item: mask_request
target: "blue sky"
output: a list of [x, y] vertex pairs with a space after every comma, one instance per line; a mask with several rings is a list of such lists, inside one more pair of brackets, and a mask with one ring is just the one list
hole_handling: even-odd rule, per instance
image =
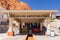
[[34, 10], [59, 10], [60, 12], [60, 0], [19, 0], [25, 2], [26, 3]]
[[33, 10], [59, 10], [60, 12], [60, 0], [19, 0], [22, 1], [28, 4], [32, 9]]

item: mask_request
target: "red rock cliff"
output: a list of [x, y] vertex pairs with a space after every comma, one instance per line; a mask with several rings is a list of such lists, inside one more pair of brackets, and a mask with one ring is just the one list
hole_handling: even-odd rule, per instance
[[11, 10], [31, 10], [31, 8], [29, 7], [30, 6], [26, 4], [26, 3], [18, 1], [19, 0], [0, 0], [0, 6], [4, 8], [4, 9]]

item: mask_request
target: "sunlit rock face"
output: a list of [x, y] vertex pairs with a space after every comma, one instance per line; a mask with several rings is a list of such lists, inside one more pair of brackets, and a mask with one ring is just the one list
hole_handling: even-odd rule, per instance
[[0, 7], [1, 5], [4, 9], [9, 10], [31, 10], [31, 8], [29, 7], [30, 6], [25, 3], [17, 0], [0, 0]]

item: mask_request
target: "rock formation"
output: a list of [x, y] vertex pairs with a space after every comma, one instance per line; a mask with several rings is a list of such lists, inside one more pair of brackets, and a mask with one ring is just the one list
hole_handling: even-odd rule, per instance
[[21, 2], [18, 0], [0, 0], [0, 6], [7, 10], [30, 10], [32, 9], [28, 6], [30, 5], [25, 4], [27, 3]]

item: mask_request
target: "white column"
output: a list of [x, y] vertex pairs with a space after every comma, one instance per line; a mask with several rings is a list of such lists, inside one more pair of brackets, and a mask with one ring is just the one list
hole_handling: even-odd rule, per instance
[[51, 19], [52, 15], [52, 12], [50, 12], [49, 16]]
[[10, 20], [9, 18], [9, 28], [8, 32], [9, 32], [13, 31], [12, 22], [11, 18]]
[[19, 28], [16, 28], [15, 33], [15, 34], [19, 34], [20, 29], [19, 31], [20, 25], [20, 23], [18, 22], [16, 22], [16, 26]]
[[24, 24], [26, 23], [22, 22], [21, 27], [24, 28], [22, 27], [26, 25]]
[[40, 30], [42, 30], [42, 23], [40, 23]]
[[47, 20], [47, 30], [46, 34], [49, 35], [50, 35], [50, 32], [51, 28], [50, 30], [51, 24], [50, 20], [51, 22], [50, 18], [51, 20], [52, 14], [52, 10], [49, 15], [49, 18], [45, 19]]
[[50, 24], [48, 24], [47, 27], [47, 33], [45, 34], [50, 35]]
[[47, 30], [46, 34], [49, 35], [50, 35], [50, 25], [51, 27], [50, 22], [50, 18], [47, 18]]
[[13, 25], [12, 20], [13, 19], [9, 19], [9, 28], [7, 34], [9, 36], [14, 36], [13, 28], [12, 23]]

